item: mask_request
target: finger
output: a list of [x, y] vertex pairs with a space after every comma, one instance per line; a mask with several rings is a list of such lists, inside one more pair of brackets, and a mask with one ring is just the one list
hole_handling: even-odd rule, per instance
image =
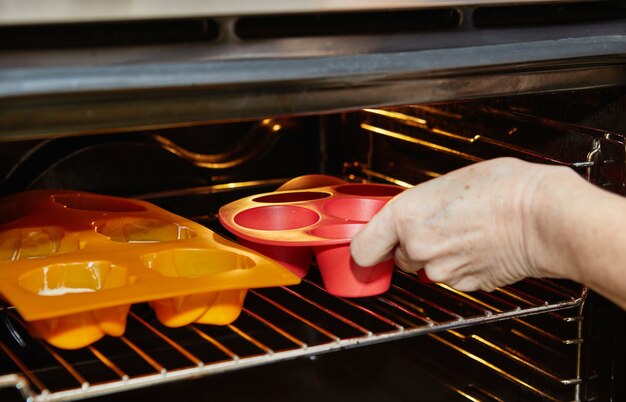
[[431, 280], [435, 282], [440, 282], [448, 284], [457, 283], [465, 277], [475, 276], [477, 267], [466, 255], [460, 254], [450, 254], [448, 255], [442, 255], [427, 262], [424, 267], [425, 275]]
[[394, 259], [397, 266], [404, 271], [410, 273], [415, 273], [424, 267], [424, 261], [420, 261], [412, 259], [409, 257], [405, 249], [402, 245], [396, 247], [394, 254]]
[[449, 285], [459, 291], [466, 292], [470, 292], [479, 290], [483, 290], [489, 292], [493, 291], [497, 287], [485, 282], [485, 281], [480, 278], [472, 275], [463, 277], [457, 280], [447, 282]]
[[398, 237], [395, 224], [393, 220], [393, 211], [394, 205], [391, 203], [386, 206], [376, 215], [372, 219], [364, 228], [355, 235], [351, 242], [351, 251], [352, 257], [358, 265], [368, 267], [391, 258], [394, 249], [398, 241]]

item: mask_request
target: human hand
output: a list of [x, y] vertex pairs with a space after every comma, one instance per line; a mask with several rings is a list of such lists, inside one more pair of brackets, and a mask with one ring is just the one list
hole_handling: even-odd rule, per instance
[[512, 158], [500, 158], [471, 165], [419, 185], [400, 194], [384, 207], [352, 240], [351, 252], [356, 264], [370, 266], [394, 256], [397, 266], [408, 272], [415, 272], [423, 268], [428, 278], [436, 282], [443, 282], [461, 291], [485, 290], [490, 291], [497, 287], [513, 283], [526, 277], [554, 276], [544, 268], [542, 258], [545, 253], [541, 238], [537, 198], [542, 197], [541, 190], [554, 174], [576, 175], [567, 168], [528, 163]]

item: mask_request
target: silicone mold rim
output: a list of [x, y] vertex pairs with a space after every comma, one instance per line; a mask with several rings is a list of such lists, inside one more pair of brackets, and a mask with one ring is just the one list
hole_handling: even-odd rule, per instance
[[[349, 223], [364, 223], [370, 219], [347, 219], [328, 212], [324, 207], [340, 200], [364, 200], [370, 202], [380, 201], [381, 208], [396, 195], [400, 193], [405, 189], [397, 186], [381, 184], [355, 184], [345, 183], [336, 185], [296, 190], [278, 191], [270, 193], [258, 194], [240, 199], [224, 206], [218, 211], [218, 217], [223, 226], [238, 237], [249, 241], [268, 245], [285, 246], [316, 246], [349, 243], [350, 238], [331, 238], [315, 235], [321, 226]], [[296, 210], [308, 210], [310, 214], [316, 214], [320, 219], [310, 219], [308, 224], [279, 227], [264, 230], [252, 225], [246, 226], [242, 225], [241, 215], [262, 210], [258, 208], [284, 208], [286, 214]], [[300, 199], [292, 195], [299, 193], [305, 194], [329, 193], [329, 197], [319, 198], [315, 197]], [[361, 190], [370, 188], [383, 191], [374, 191], [369, 194]], [[354, 193], [344, 191], [350, 188], [361, 189]], [[285, 196], [286, 201], [277, 201], [281, 195]], [[268, 203], [268, 199], [275, 201]]]

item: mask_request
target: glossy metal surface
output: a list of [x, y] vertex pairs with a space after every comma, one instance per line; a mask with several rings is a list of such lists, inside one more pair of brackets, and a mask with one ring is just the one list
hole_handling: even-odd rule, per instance
[[[255, 69], [258, 73], [247, 82], [226, 81], [237, 72], [237, 64], [220, 66], [214, 71], [207, 65], [160, 66], [143, 70], [141, 66], [97, 69], [93, 71], [77, 69], [51, 77], [51, 71], [16, 70], [0, 72], [0, 96], [6, 95], [0, 102], [3, 112], [0, 118], [1, 140], [49, 137], [53, 135], [120, 131], [124, 127], [136, 130], [159, 128], [229, 119], [256, 118], [274, 114], [342, 111], [365, 107], [428, 102], [491, 96], [565, 90], [626, 84], [626, 68], [609, 60], [602, 66], [603, 55], [599, 55], [594, 59], [598, 64], [580, 68], [563, 65], [562, 69], [538, 71], [514, 67], [503, 67], [498, 71], [484, 71], [478, 76], [459, 75], [449, 70], [441, 75], [428, 73], [429, 67], [417, 68], [421, 61], [427, 63], [462, 60], [464, 51], [452, 51], [445, 55], [436, 52], [423, 59], [416, 53], [414, 61], [405, 60], [414, 66], [402, 71], [377, 70], [394, 56], [356, 56], [330, 63], [328, 67], [341, 69], [324, 77], [324, 65], [317, 79], [288, 79], [290, 66], [296, 78], [306, 69], [307, 76], [315, 71], [313, 62], [247, 62], [244, 70]], [[503, 61], [511, 55], [505, 47], [491, 54]], [[171, 84], [178, 89], [174, 92], [163, 86], [166, 82], [179, 79]], [[158, 92], [148, 97], [140, 95], [151, 87]], [[122, 96], [122, 90], [131, 90], [132, 96]], [[266, 80], [260, 89], [257, 85], [259, 80]], [[396, 55], [396, 59], [404, 59], [409, 55]], [[64, 93], [68, 87], [73, 88], [72, 93]], [[624, 40], [616, 46], [624, 48]], [[373, 68], [369, 71], [354, 71], [359, 70]], [[101, 85], [112, 85], [108, 89]]]

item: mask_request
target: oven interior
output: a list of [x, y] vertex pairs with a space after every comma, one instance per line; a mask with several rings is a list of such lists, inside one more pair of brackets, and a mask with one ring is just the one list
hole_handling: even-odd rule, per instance
[[[57, 349], [29, 336], [15, 308], [4, 304], [0, 311], [0, 395], [7, 400], [74, 400], [92, 396], [93, 400], [113, 400], [150, 395], [166, 401], [184, 397], [247, 400], [398, 400], [521, 401], [622, 400], [625, 375], [624, 314], [615, 306], [578, 284], [567, 281], [528, 279], [493, 292], [462, 293], [442, 284], [421, 283], [415, 276], [396, 270], [390, 290], [381, 296], [354, 299], [333, 297], [324, 291], [315, 268], [298, 286], [249, 291], [241, 317], [228, 326], [193, 325], [171, 329], [160, 324], [149, 307], [141, 304], [132, 307], [126, 332], [121, 338], [107, 337], [86, 348], [72, 351]], [[626, 89], [619, 87], [606, 88], [356, 110], [342, 113], [269, 116], [265, 118], [197, 124], [183, 127], [74, 136], [70, 135], [6, 142], [0, 149], [1, 190], [4, 195], [39, 188], [65, 188], [144, 199], [199, 222], [226, 237], [232, 238], [216, 218], [219, 207], [247, 195], [273, 190], [291, 178], [312, 173], [330, 174], [352, 182], [378, 182], [408, 187], [469, 164], [494, 157], [511, 156], [535, 162], [566, 165], [597, 185], [624, 195]]]

